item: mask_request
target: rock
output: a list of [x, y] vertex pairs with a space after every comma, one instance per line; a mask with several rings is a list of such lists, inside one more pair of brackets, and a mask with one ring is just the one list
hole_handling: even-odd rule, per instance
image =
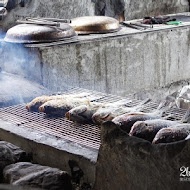
[[188, 169], [190, 162], [190, 156], [189, 152], [190, 148], [190, 140], [178, 141], [180, 142], [165, 144], [153, 145], [149, 142], [145, 140], [131, 136], [121, 130], [111, 122], [106, 122], [101, 128], [101, 144], [100, 148], [97, 162], [96, 175], [96, 180], [94, 190], [106, 190], [104, 189], [114, 190], [118, 189], [119, 190], [150, 190], [154, 189], [159, 190], [189, 190], [190, 184], [190, 176], [185, 174], [186, 176], [180, 174], [184, 174], [180, 169]]
[[178, 107], [184, 109], [188, 109], [190, 106], [190, 86], [188, 85], [189, 86], [185, 86], [180, 90], [179, 94], [176, 99], [176, 103]]
[[18, 162], [24, 161], [28, 161], [30, 160], [29, 156], [26, 153], [26, 152], [22, 150], [18, 147], [10, 143], [4, 141], [0, 141], [0, 179], [2, 179], [2, 177], [3, 169], [8, 165]]
[[71, 181], [70, 177], [67, 172], [62, 171], [56, 168], [51, 168], [46, 166], [42, 166], [37, 164], [33, 164], [28, 162], [19, 162], [21, 163], [12, 164], [8, 166], [5, 168], [3, 173], [5, 180], [6, 183], [9, 183], [13, 185], [20, 186], [26, 186], [30, 187], [46, 189], [51, 190], [71, 190], [72, 188]]
[[41, 190], [39, 189], [35, 189], [37, 188], [33, 189], [35, 188], [21, 187], [16, 187], [11, 185], [7, 185], [3, 184], [4, 185], [0, 185], [0, 190]]

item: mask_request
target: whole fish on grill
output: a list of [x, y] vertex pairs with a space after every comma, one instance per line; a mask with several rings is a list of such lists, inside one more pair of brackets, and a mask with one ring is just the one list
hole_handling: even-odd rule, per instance
[[75, 107], [82, 105], [88, 105], [90, 104], [90, 100], [86, 98], [78, 98], [68, 97], [70, 98], [60, 99], [51, 100], [45, 103], [39, 107], [39, 112], [43, 112], [49, 115], [56, 116], [65, 116], [65, 115], [67, 112]]
[[190, 124], [181, 124], [177, 125], [166, 128], [161, 129], [156, 135], [152, 142], [153, 144], [166, 143], [177, 142], [175, 141], [185, 140], [185, 139], [190, 133]]
[[96, 113], [93, 114], [92, 119], [95, 124], [99, 124], [99, 125], [106, 121], [110, 121], [116, 117], [125, 113], [129, 113], [137, 111], [139, 111], [143, 110], [144, 107], [146, 103], [147, 103], [151, 100], [149, 99], [145, 99], [147, 100], [142, 101], [139, 105], [131, 107], [117, 106], [117, 105], [113, 107], [108, 107], [100, 109], [98, 109]]
[[70, 110], [65, 114], [66, 118], [72, 121], [80, 123], [92, 123], [92, 116], [97, 110], [98, 109], [103, 106], [103, 103], [94, 102], [90, 102], [89, 105], [82, 105], [74, 108]]
[[122, 100], [112, 103], [104, 103], [92, 102], [88, 105], [82, 105], [74, 108], [67, 112], [65, 115], [69, 120], [81, 123], [92, 123], [92, 117], [95, 112], [100, 109], [106, 109], [104, 108], [114, 109], [116, 107], [125, 105], [130, 102], [132, 101], [130, 100]]
[[69, 97], [73, 97], [74, 99], [74, 97], [78, 98], [82, 97], [80, 98], [90, 95], [90, 93], [83, 92], [85, 93], [71, 94], [55, 95], [44, 95], [37, 97], [30, 102], [26, 105], [26, 109], [29, 111], [38, 111], [38, 110], [40, 106], [48, 101], [56, 99], [64, 99]]
[[142, 138], [151, 142], [152, 142], [154, 138], [158, 131], [164, 128], [165, 128], [177, 125], [178, 124], [187, 122], [190, 118], [190, 109], [189, 109], [184, 116], [180, 121], [173, 121], [162, 119], [149, 120], [143, 121], [139, 121], [135, 122], [130, 131], [129, 135], [131, 136], [135, 136], [141, 138]]
[[29, 111], [38, 111], [39, 106], [40, 106], [44, 103], [48, 101], [53, 99], [54, 97], [55, 96], [42, 95], [44, 96], [37, 97], [30, 102], [26, 105], [26, 109]]
[[172, 121], [161, 119], [153, 119], [155, 120], [138, 121], [134, 123], [129, 133], [130, 136], [135, 136], [141, 138], [142, 138], [151, 142], [152, 142], [156, 134], [160, 129], [169, 127], [178, 123], [174, 121]]
[[130, 132], [131, 128], [135, 122], [139, 121], [143, 121], [156, 119], [160, 119], [167, 110], [170, 109], [171, 105], [171, 102], [167, 101], [164, 101], [158, 106], [157, 110], [151, 113], [136, 112], [132, 113], [127, 113], [119, 116], [113, 119], [112, 122], [119, 126], [120, 128], [128, 133]]

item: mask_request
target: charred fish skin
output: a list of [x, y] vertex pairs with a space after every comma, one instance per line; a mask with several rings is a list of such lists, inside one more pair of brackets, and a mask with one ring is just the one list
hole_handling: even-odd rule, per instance
[[98, 109], [104, 105], [102, 103], [94, 102], [93, 102], [88, 105], [82, 105], [74, 108], [70, 110], [65, 114], [66, 118], [72, 121], [84, 124], [85, 123], [93, 123], [92, 118], [92, 116], [97, 110]]
[[182, 125], [177, 125], [166, 128], [161, 129], [156, 135], [152, 142], [152, 144], [169, 143], [175, 142], [183, 140], [185, 140], [185, 139], [190, 133], [190, 124], [180, 124]]
[[116, 101], [115, 106], [111, 106], [103, 109], [99, 109], [92, 117], [92, 119], [94, 123], [99, 125], [106, 121], [110, 121], [114, 119], [116, 117], [125, 113], [128, 113], [136, 111], [141, 111], [143, 109], [144, 105], [148, 103], [150, 100], [151, 99], [146, 99], [142, 101], [139, 105], [132, 107], [124, 107], [124, 105], [120, 104], [119, 105]]
[[119, 126], [122, 130], [128, 133], [129, 133], [131, 129], [135, 122], [140, 121], [151, 120], [160, 118], [160, 116], [149, 113], [148, 114], [142, 113], [130, 113], [132, 114], [128, 113], [130, 114], [125, 114], [117, 117], [112, 120], [112, 122]]
[[29, 111], [34, 112], [38, 112], [40, 106], [49, 101], [51, 100], [70, 98], [68, 97], [79, 98], [83, 98], [90, 95], [90, 93], [83, 92], [85, 93], [71, 94], [55, 95], [43, 95], [35, 98], [30, 102], [26, 105], [26, 109]]
[[27, 104], [26, 105], [26, 109], [29, 111], [33, 112], [37, 112], [39, 107], [47, 101], [49, 100], [49, 96], [45, 95], [38, 97], [34, 99], [30, 102]]
[[50, 116], [65, 116], [66, 113], [73, 108], [82, 105], [87, 105], [89, 104], [89, 100], [84, 98], [73, 98], [72, 97], [68, 98], [59, 100], [52, 100], [45, 103], [41, 106], [39, 108], [39, 112], [43, 112]]
[[160, 129], [169, 127], [178, 123], [174, 121], [172, 121], [161, 119], [155, 119], [153, 120], [139, 121], [135, 122], [130, 131], [129, 135], [132, 136], [136, 136], [136, 137], [144, 139], [150, 141], [152, 143], [153, 140], [157, 133]]
[[127, 113], [119, 116], [113, 119], [112, 122], [113, 122], [117, 125], [121, 127], [120, 128], [128, 133], [129, 133], [131, 129], [135, 122], [140, 121], [152, 120], [156, 119], [160, 119], [167, 110], [171, 108], [171, 102], [167, 101], [162, 101], [164, 102], [161, 102], [156, 110], [152, 113], [145, 113], [141, 112]]
[[95, 113], [93, 114], [92, 119], [94, 123], [99, 125], [106, 121], [110, 121], [116, 117], [117, 115], [121, 115], [124, 111], [124, 109], [126, 113], [126, 109], [122, 107], [116, 108], [118, 107], [111, 107], [111, 106], [108, 108], [104, 108], [99, 110]]

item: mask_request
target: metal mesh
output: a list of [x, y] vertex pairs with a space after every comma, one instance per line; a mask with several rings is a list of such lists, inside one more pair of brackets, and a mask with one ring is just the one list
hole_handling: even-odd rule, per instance
[[[8, 121], [13, 123], [17, 125], [21, 125], [25, 127], [33, 129], [47, 134], [52, 135], [57, 138], [65, 139], [79, 144], [85, 146], [96, 149], [99, 149], [100, 145], [100, 129], [97, 125], [87, 124], [78, 124], [68, 120], [62, 116], [62, 118], [48, 117], [44, 113], [29, 112], [25, 109], [25, 105], [15, 105], [17, 106], [12, 106], [0, 109], [0, 118]], [[90, 92], [98, 98], [94, 101], [101, 102], [114, 102], [119, 100], [124, 99], [123, 97], [115, 96], [92, 91], [90, 91], [78, 88], [71, 88], [66, 92], [71, 93]], [[165, 116], [172, 115], [167, 119], [174, 120], [180, 120], [184, 116], [185, 110], [174, 108], [166, 112]], [[143, 111], [146, 112], [150, 112], [156, 109], [158, 105], [152, 102], [148, 102]], [[134, 100], [129, 96], [125, 98], [132, 101], [126, 105], [128, 106], [133, 106], [139, 104], [140, 100]]]

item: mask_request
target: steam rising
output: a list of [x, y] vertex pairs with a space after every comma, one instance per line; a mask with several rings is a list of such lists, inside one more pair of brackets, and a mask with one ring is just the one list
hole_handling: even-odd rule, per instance
[[[2, 71], [0, 71], [0, 107], [15, 104], [23, 103], [29, 101], [33, 98], [40, 95], [45, 94], [49, 94], [49, 91], [40, 84], [42, 80], [41, 77], [41, 70], [40, 65], [36, 65], [39, 63], [39, 56], [38, 52], [34, 49], [26, 48], [23, 45], [7, 43], [2, 41], [0, 44], [0, 53], [1, 57], [0, 62], [0, 67]], [[0, 37], [1, 39], [5, 36], [2, 33]]]

